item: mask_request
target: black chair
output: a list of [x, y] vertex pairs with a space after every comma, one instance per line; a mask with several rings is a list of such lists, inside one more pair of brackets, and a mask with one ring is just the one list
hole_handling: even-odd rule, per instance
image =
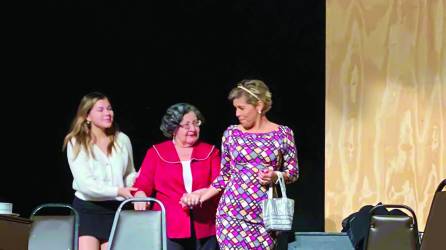
[[[148, 197], [146, 198], [133, 198], [123, 201], [116, 212], [109, 240], [108, 245], [108, 250], [129, 250], [127, 249], [138, 250], [149, 249], [154, 250], [158, 249], [163, 250], [167, 250], [167, 243], [165, 209], [162, 203], [158, 200], [153, 198]], [[122, 210], [123, 206], [131, 202], [157, 202], [161, 208], [161, 211], [154, 211], [148, 210], [144, 211]]]
[[[78, 250], [78, 236], [79, 216], [76, 210], [71, 206], [67, 204], [50, 203], [41, 205], [34, 209], [29, 218], [33, 221], [28, 243], [29, 250], [43, 250], [41, 249], [50, 250], [70, 249]], [[41, 210], [45, 208], [59, 208], [68, 209], [72, 213], [69, 215], [35, 215]]]
[[446, 245], [446, 238], [444, 233], [446, 226], [446, 191], [442, 191], [446, 185], [446, 179], [444, 179], [439, 185], [435, 193], [431, 206], [422, 240], [421, 246], [421, 250], [432, 250], [443, 249]]
[[[364, 248], [366, 250], [419, 250], [418, 226], [416, 216], [414, 212], [410, 207], [403, 205], [378, 205], [370, 210], [369, 230], [365, 241]], [[389, 208], [405, 209], [411, 213], [412, 217], [398, 210], [393, 210], [399, 212], [398, 214], [394, 214], [391, 212], [385, 215], [380, 215], [374, 214], [377, 209], [382, 207]]]

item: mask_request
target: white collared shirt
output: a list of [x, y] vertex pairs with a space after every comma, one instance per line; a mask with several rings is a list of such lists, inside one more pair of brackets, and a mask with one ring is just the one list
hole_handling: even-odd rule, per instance
[[119, 132], [116, 138], [116, 146], [111, 155], [107, 155], [95, 145], [92, 146], [94, 157], [91, 157], [84, 147], [74, 159], [72, 143], [75, 143], [75, 139], [67, 145], [67, 155], [69, 164], [73, 177], [73, 189], [76, 190], [75, 194], [79, 199], [96, 201], [109, 200], [123, 200], [123, 198], [118, 196], [118, 187], [132, 186], [136, 175], [133, 160], [133, 154], [130, 139], [124, 133]]

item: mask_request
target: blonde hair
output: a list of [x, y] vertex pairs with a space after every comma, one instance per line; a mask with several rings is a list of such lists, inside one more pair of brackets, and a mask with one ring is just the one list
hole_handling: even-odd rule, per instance
[[[65, 150], [68, 144], [68, 143], [72, 143], [72, 139], [76, 140], [73, 146], [74, 154], [74, 158], [76, 158], [82, 148], [86, 149], [90, 156], [94, 157], [92, 150], [92, 144], [91, 125], [86, 119], [91, 110], [97, 101], [106, 99], [109, 100], [107, 96], [101, 93], [97, 92], [93, 92], [86, 95], [82, 98], [77, 110], [76, 116], [74, 118], [71, 124], [71, 127], [69, 132], [65, 137], [63, 145], [63, 150]], [[107, 148], [107, 153], [111, 154], [114, 147], [115, 147], [116, 135], [118, 131], [117, 125], [113, 122], [112, 126], [104, 131], [110, 137], [110, 142]]]
[[263, 81], [254, 79], [252, 80], [243, 80], [238, 83], [236, 87], [231, 90], [227, 98], [231, 101], [242, 96], [246, 98], [248, 104], [256, 106], [258, 101], [262, 101], [264, 105], [262, 112], [263, 115], [270, 110], [272, 105], [272, 95], [267, 85]]

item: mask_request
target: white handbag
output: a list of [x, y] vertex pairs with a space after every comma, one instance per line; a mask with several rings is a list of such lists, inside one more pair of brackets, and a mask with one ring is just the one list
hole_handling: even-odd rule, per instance
[[263, 215], [263, 220], [265, 227], [267, 231], [287, 231], [291, 230], [294, 212], [294, 200], [287, 198], [285, 184], [282, 172], [276, 172], [278, 176], [278, 181], [280, 185], [282, 196], [281, 198], [273, 197], [273, 190], [276, 186], [273, 184], [269, 187], [268, 194], [268, 199], [263, 200], [261, 203]]

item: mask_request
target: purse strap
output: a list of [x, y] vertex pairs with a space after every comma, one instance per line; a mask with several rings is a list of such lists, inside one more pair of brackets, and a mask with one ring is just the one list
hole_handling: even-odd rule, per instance
[[[278, 181], [280, 186], [282, 197], [283, 198], [287, 198], [285, 182], [284, 180], [283, 173], [279, 171], [276, 172], [278, 179]], [[271, 183], [269, 188], [268, 191], [268, 199], [272, 199], [273, 197], [273, 189], [276, 189], [275, 184]]]

